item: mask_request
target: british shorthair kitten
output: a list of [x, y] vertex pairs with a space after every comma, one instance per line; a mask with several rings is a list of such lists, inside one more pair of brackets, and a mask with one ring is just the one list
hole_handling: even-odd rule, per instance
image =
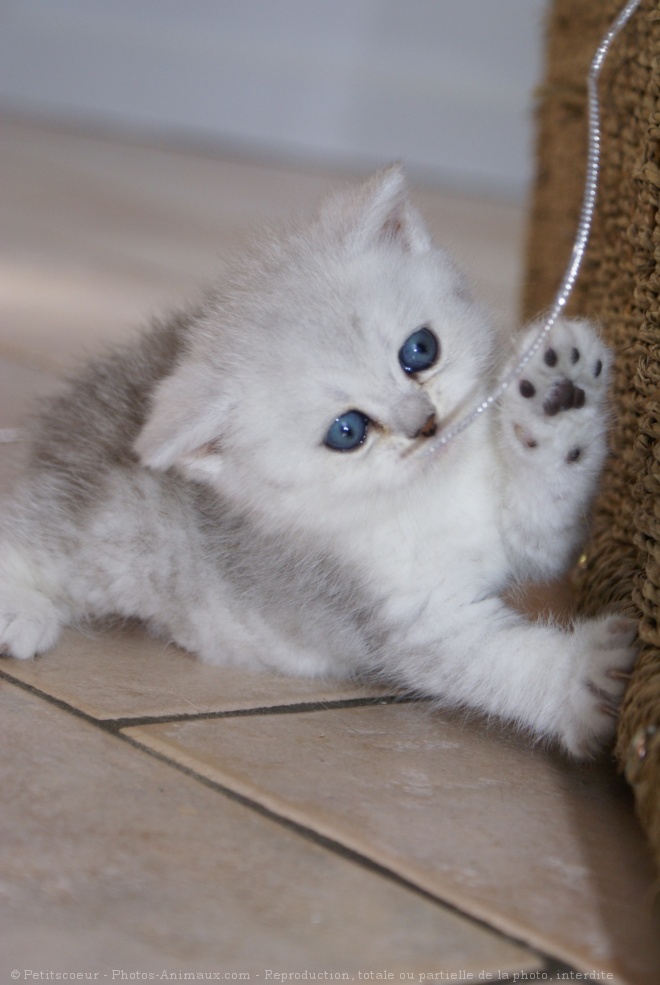
[[328, 199], [309, 223], [268, 236], [231, 266], [199, 307], [155, 326], [137, 342], [93, 363], [43, 409], [31, 432], [31, 461], [14, 500], [4, 511], [0, 549], [0, 650], [9, 657], [30, 658], [54, 646], [63, 625], [112, 614], [142, 619], [151, 630], [213, 663], [276, 669], [288, 674], [378, 677], [441, 702], [500, 716], [578, 756], [590, 755], [611, 736], [626, 673], [634, 658], [632, 623], [614, 614], [577, 622], [571, 629], [528, 621], [500, 598], [512, 582], [555, 577], [572, 561], [584, 535], [584, 522], [605, 456], [609, 354], [588, 323], [564, 321], [554, 327], [550, 341], [494, 408], [444, 447], [436, 437], [484, 396], [526, 340], [500, 338], [447, 255], [436, 248], [408, 198], [402, 171], [394, 167]]

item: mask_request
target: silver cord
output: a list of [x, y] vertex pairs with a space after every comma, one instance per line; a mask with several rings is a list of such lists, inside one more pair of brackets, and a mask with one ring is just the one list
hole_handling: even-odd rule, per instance
[[599, 171], [601, 135], [600, 128], [600, 110], [597, 83], [603, 63], [612, 43], [638, 7], [642, 0], [629, 0], [619, 14], [602, 40], [591, 63], [587, 79], [588, 137], [588, 148], [585, 184], [579, 222], [570, 261], [552, 305], [536, 336], [517, 363], [502, 379], [485, 399], [469, 413], [445, 431], [427, 448], [427, 453], [431, 454], [447, 444], [464, 431], [497, 402], [504, 392], [520, 374], [542, 345], [566, 305], [576, 280], [585, 253], [594, 215]]

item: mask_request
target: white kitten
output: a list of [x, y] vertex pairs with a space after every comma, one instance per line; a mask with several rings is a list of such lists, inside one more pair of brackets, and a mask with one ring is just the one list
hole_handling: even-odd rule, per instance
[[274, 668], [293, 674], [376, 675], [419, 693], [505, 717], [541, 737], [557, 738], [571, 754], [588, 755], [613, 733], [613, 718], [633, 656], [633, 624], [615, 615], [578, 623], [570, 630], [529, 622], [499, 599], [503, 590], [517, 579], [554, 577], [572, 560], [583, 537], [584, 518], [606, 453], [605, 400], [610, 356], [586, 322], [559, 322], [549, 348], [540, 353], [496, 408], [446, 446], [432, 453], [433, 436], [483, 397], [514, 352], [497, 335], [445, 253], [438, 251], [408, 200], [401, 171], [394, 167], [329, 200], [310, 224], [271, 238], [239, 261], [201, 308], [154, 328], [136, 344], [94, 364], [44, 410], [33, 431], [31, 466], [5, 520], [0, 560], [0, 649], [22, 659], [53, 647], [62, 625], [112, 613], [142, 619], [157, 632], [215, 663]]

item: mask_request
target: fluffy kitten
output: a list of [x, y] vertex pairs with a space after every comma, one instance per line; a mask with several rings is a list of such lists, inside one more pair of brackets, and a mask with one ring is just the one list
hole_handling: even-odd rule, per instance
[[498, 336], [447, 256], [433, 246], [425, 226], [408, 201], [402, 172], [391, 167], [358, 187], [330, 197], [310, 224], [271, 237], [239, 260], [200, 308], [155, 327], [135, 344], [93, 364], [45, 408], [33, 431], [30, 467], [4, 520], [0, 561], [0, 647], [5, 654], [24, 659], [53, 647], [63, 624], [112, 613], [141, 619], [155, 631], [212, 662], [310, 675], [377, 675], [420, 693], [501, 716], [580, 755], [589, 755], [612, 734], [625, 671], [633, 661], [633, 625], [616, 615], [576, 623], [572, 630], [528, 622], [499, 598], [516, 579], [548, 579], [567, 567], [583, 537], [584, 519], [606, 451], [605, 404], [610, 356], [588, 323], [560, 322], [550, 342], [495, 408], [445, 447], [433, 450], [434, 435], [483, 397], [514, 352]]

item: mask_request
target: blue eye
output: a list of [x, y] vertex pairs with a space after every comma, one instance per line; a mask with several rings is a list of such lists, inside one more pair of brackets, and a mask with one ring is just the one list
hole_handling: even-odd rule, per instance
[[422, 326], [406, 339], [398, 354], [399, 362], [404, 372], [411, 374], [429, 369], [437, 360], [440, 349], [439, 341], [430, 329]]
[[324, 444], [332, 450], [343, 451], [349, 451], [355, 449], [365, 441], [367, 435], [369, 420], [365, 415], [356, 410], [351, 410], [336, 419], [329, 429], [325, 437]]

